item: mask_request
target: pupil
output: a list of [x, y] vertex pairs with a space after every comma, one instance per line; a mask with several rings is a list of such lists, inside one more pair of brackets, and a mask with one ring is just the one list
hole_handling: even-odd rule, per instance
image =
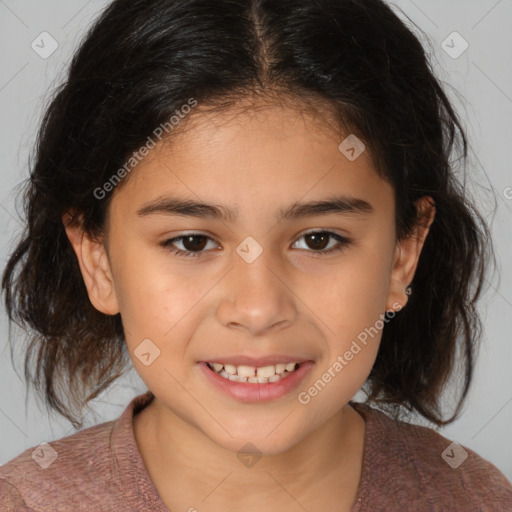
[[[328, 244], [327, 243], [329, 236], [327, 233], [315, 233], [307, 235], [311, 239], [313, 240], [313, 249], [321, 249], [325, 248]], [[316, 240], [316, 244], [320, 240], [325, 243], [320, 243], [320, 246], [315, 247], [314, 245]]]
[[[186, 236], [183, 240], [183, 244], [186, 249], [191, 251], [203, 249], [206, 244], [205, 243], [206, 237], [202, 235], [188, 235], [190, 236]], [[200, 240], [198, 243], [198, 239], [202, 239], [202, 244]]]

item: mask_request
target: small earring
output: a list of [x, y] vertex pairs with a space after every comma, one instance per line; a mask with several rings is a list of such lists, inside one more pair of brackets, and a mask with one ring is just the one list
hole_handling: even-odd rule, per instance
[[412, 287], [410, 286], [408, 286], [405, 291], [406, 295], [411, 295], [412, 291]]

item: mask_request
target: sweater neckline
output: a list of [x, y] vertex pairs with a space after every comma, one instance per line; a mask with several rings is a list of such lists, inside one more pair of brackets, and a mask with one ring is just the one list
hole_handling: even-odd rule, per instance
[[[143, 505], [147, 509], [156, 512], [169, 512], [159, 495], [150, 477], [141, 455], [135, 438], [132, 418], [152, 402], [154, 395], [150, 390], [133, 398], [119, 418], [115, 421], [112, 433], [111, 444], [116, 466], [121, 478], [123, 492], [136, 508]], [[351, 401], [348, 403], [363, 417], [365, 424], [364, 444], [361, 474], [355, 500], [350, 512], [358, 512], [360, 503], [364, 502], [368, 492], [368, 484], [375, 443], [375, 437], [386, 425], [385, 419], [389, 419], [385, 414], [365, 404]]]

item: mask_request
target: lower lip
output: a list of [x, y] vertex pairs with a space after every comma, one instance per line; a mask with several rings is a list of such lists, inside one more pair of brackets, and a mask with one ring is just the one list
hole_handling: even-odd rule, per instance
[[311, 360], [300, 364], [299, 368], [288, 376], [276, 382], [270, 383], [243, 383], [229, 380], [219, 375], [208, 367], [206, 362], [199, 362], [198, 366], [209, 381], [218, 389], [228, 395], [242, 402], [265, 402], [281, 398], [296, 388], [314, 364]]

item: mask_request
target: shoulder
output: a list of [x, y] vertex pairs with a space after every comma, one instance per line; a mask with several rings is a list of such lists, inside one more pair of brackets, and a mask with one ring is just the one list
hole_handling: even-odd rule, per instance
[[108, 510], [112, 511], [143, 510], [163, 510], [147, 474], [134, 437], [132, 424], [133, 416], [150, 403], [153, 397], [151, 391], [133, 398], [119, 418], [86, 429], [58, 440], [33, 446], [0, 467], [0, 511], [39, 512]]
[[[371, 488], [386, 488], [390, 507], [414, 507], [421, 510], [446, 510], [502, 511], [512, 510], [512, 485], [496, 467], [469, 448], [454, 442], [430, 428], [392, 419], [383, 412], [363, 404], [352, 404], [366, 420], [365, 455], [362, 478], [365, 482], [365, 489], [360, 498], [373, 502]], [[385, 510], [383, 507], [374, 510]]]
[[44, 442], [36, 446], [29, 448], [16, 457], [0, 467], [0, 510], [12, 510], [39, 510], [38, 506], [44, 502], [56, 505], [56, 496], [62, 496], [64, 501], [60, 504], [70, 505], [70, 500], [84, 503], [90, 500], [90, 494], [85, 490], [97, 487], [98, 471], [101, 471], [102, 482], [106, 483], [112, 479], [111, 470], [111, 460], [110, 439], [115, 421], [111, 421], [85, 429], [73, 435], [48, 443]]
[[0, 503], [2, 512], [32, 512], [30, 508], [29, 509], [18, 490], [6, 480], [0, 477]]

